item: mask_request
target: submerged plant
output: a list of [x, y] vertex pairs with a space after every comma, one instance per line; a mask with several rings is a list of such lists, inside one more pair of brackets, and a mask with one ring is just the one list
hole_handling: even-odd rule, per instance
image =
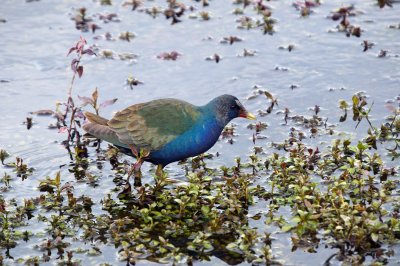
[[3, 165], [4, 165], [4, 160], [10, 156], [6, 150], [0, 149], [0, 160]]

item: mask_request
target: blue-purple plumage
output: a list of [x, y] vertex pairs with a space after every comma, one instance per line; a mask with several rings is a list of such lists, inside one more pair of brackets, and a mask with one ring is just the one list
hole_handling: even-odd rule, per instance
[[237, 117], [244, 117], [250, 119], [256, 119], [253, 115], [247, 112], [236, 97], [229, 95], [223, 95], [214, 99], [204, 106], [195, 106], [186, 102], [174, 99], [164, 99], [133, 105], [119, 112], [111, 119], [107, 120], [90, 113], [85, 114], [90, 122], [83, 126], [84, 130], [96, 137], [112, 143], [131, 156], [131, 147], [137, 150], [144, 149], [149, 151], [149, 155], [145, 160], [155, 164], [164, 166], [170, 163], [201, 154], [211, 148], [218, 139], [223, 129], [229, 121]]

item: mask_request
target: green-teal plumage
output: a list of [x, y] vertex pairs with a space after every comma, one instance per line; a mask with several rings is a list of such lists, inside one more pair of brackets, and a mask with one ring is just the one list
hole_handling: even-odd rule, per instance
[[236, 97], [229, 95], [223, 95], [214, 99], [204, 106], [195, 106], [187, 102], [175, 99], [162, 99], [133, 105], [117, 113], [112, 119], [108, 120], [91, 113], [84, 113], [90, 122], [83, 126], [85, 131], [98, 138], [112, 143], [132, 156], [131, 147], [137, 150], [144, 149], [150, 152], [149, 156], [144, 160], [164, 166], [172, 162], [177, 161], [203, 153], [212, 147], [218, 139], [223, 129], [229, 121], [237, 117], [244, 117], [250, 119], [256, 119], [253, 115], [247, 112]]

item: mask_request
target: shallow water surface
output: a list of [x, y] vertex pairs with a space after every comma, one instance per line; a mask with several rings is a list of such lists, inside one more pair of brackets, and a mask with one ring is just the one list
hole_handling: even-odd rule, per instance
[[[133, 104], [159, 98], [179, 98], [200, 106], [220, 94], [232, 94], [238, 97], [247, 109], [256, 114], [268, 107], [266, 96], [249, 97], [259, 89], [268, 91], [278, 98], [278, 105], [269, 115], [257, 117], [257, 121], [267, 123], [268, 128], [260, 133], [266, 138], [257, 139], [256, 146], [264, 147], [264, 155], [268, 156], [275, 152], [272, 143], [279, 143], [288, 137], [291, 127], [302, 128], [293, 122], [285, 125], [283, 110], [287, 107], [293, 115], [312, 116], [315, 104], [321, 107], [320, 113], [335, 130], [335, 137], [345, 136], [355, 140], [365, 137], [369, 125], [363, 120], [356, 130], [350, 116], [345, 123], [338, 123], [343, 111], [338, 108], [338, 101], [343, 98], [349, 102], [355, 93], [362, 91], [373, 105], [370, 120], [377, 125], [384, 122], [389, 112], [385, 106], [389, 99], [398, 106], [400, 87], [400, 55], [399, 4], [380, 9], [374, 1], [326, 1], [314, 8], [309, 17], [302, 17], [291, 1], [269, 1], [264, 3], [271, 7], [275, 33], [264, 35], [261, 29], [238, 29], [240, 15], [231, 14], [233, 10], [243, 5], [235, 5], [230, 1], [209, 1], [209, 6], [203, 7], [199, 1], [183, 1], [188, 7], [193, 5], [194, 11], [187, 10], [179, 23], [173, 24], [160, 13], [155, 19], [144, 11], [154, 6], [167, 7], [166, 1], [144, 1], [134, 12], [121, 1], [112, 1], [112, 5], [101, 5], [99, 1], [41, 1], [3, 0], [0, 17], [6, 21], [0, 23], [0, 68], [0, 147], [12, 155], [5, 161], [12, 162], [16, 156], [22, 158], [27, 165], [34, 168], [33, 173], [25, 180], [15, 177], [7, 191], [1, 193], [0, 197], [23, 205], [23, 199], [39, 197], [43, 193], [38, 190], [39, 182], [47, 176], [54, 177], [59, 170], [63, 181], [72, 184], [76, 194], [90, 197], [94, 203], [92, 210], [95, 215], [105, 214], [100, 201], [116, 187], [115, 174], [108, 163], [102, 160], [102, 169], [97, 168], [95, 148], [89, 148], [90, 163], [88, 169], [98, 176], [97, 185], [92, 187], [86, 180], [78, 181], [68, 169], [72, 161], [61, 142], [66, 139], [66, 134], [47, 127], [56, 120], [48, 116], [37, 116], [29, 113], [43, 109], [56, 109], [56, 102], [65, 102], [72, 75], [70, 64], [75, 55], [66, 56], [69, 49], [82, 35], [96, 51], [98, 56], [85, 56], [82, 61], [84, 75], [74, 83], [73, 94], [76, 104], [80, 104], [77, 95], [88, 96], [98, 87], [100, 100], [119, 98], [116, 103], [101, 110], [101, 115], [109, 118], [117, 111]], [[267, 231], [273, 234], [272, 254], [277, 261], [287, 265], [311, 265], [322, 264], [339, 249], [328, 248], [322, 243], [311, 253], [301, 249], [292, 252], [292, 242], [289, 233], [280, 233], [278, 227], [264, 225], [265, 216], [259, 220], [248, 219], [249, 226], [261, 232]], [[220, 139], [208, 153], [220, 155], [207, 161], [208, 167], [233, 166], [238, 156], [246, 163], [254, 148], [253, 139], [254, 130], [246, 128], [249, 122], [243, 119], [233, 120], [236, 131], [232, 138]], [[52, 237], [46, 233], [47, 224], [34, 218], [17, 230], [29, 230], [33, 235], [28, 241], [18, 240], [18, 245], [9, 252], [14, 259], [7, 257], [4, 247], [0, 246], [0, 252], [6, 264], [21, 263], [29, 257], [40, 256], [45, 252], [34, 246]], [[71, 243], [69, 250], [98, 248], [102, 253], [95, 256], [75, 252], [74, 258], [81, 260], [82, 265], [106, 263], [125, 265], [126, 261], [119, 260], [120, 247], [115, 248], [113, 242], [83, 241], [70, 237]], [[335, 9], [354, 4], [354, 16], [347, 17], [351, 24], [362, 27], [361, 37], [347, 37], [335, 27], [340, 23], [328, 18]], [[77, 30], [73, 19], [82, 6], [100, 28], [94, 33]], [[232, 260], [216, 252], [209, 260], [196, 260], [199, 265], [252, 264], [244, 259]], [[169, 176], [184, 184], [187, 180], [184, 165], [173, 163], [165, 168]], [[305, 142], [312, 147], [326, 147], [332, 139], [324, 134], [311, 139], [308, 130]], [[267, 213], [268, 201], [258, 199], [248, 210], [248, 217]], [[154, 167], [146, 162], [143, 166], [143, 183], [154, 184], [152, 173]], [[396, 244], [389, 246], [395, 253], [386, 262], [393, 265], [400, 263], [398, 239]], [[161, 53], [175, 51], [181, 54], [176, 61], [157, 58]], [[143, 82], [132, 89], [125, 83], [130, 75]], [[243, 41], [230, 44], [221, 43], [222, 38], [230, 36], [240, 37]], [[101, 14], [116, 13], [118, 18], [106, 23], [100, 20]], [[119, 34], [128, 31], [136, 34], [129, 42], [118, 38]], [[266, 174], [258, 174], [256, 184], [268, 187]], [[251, 5], [244, 10], [244, 15], [260, 19]], [[120, 60], [120, 53], [131, 53], [137, 55], [136, 59]], [[208, 11], [211, 17], [207, 22], [196, 16], [201, 11]], [[363, 40], [375, 43], [373, 47], [363, 52]], [[149, 265], [154, 258], [136, 260], [138, 265]], [[399, 170], [398, 163], [385, 157], [386, 164]], [[219, 63], [205, 59], [215, 54], [222, 56]], [[32, 129], [26, 130], [26, 117], [33, 117]], [[56, 250], [49, 261], [40, 263], [51, 265], [57, 261]], [[103, 50], [113, 51], [113, 58], [101, 57]], [[8, 172], [15, 176], [10, 168], [1, 165], [0, 172]], [[280, 209], [281, 215], [290, 215], [292, 209]], [[244, 49], [255, 52], [254, 56], [243, 56]], [[385, 57], [378, 57], [382, 50], [388, 51]], [[111, 41], [104, 37], [106, 33], [112, 34]], [[34, 215], [47, 215], [42, 209]], [[134, 159], [122, 155], [121, 161]], [[290, 45], [295, 46], [291, 52], [286, 48]], [[341, 264], [336, 258], [330, 263]], [[101, 148], [106, 149], [107, 143], [102, 143]], [[398, 173], [394, 178], [398, 182]], [[373, 259], [367, 257], [367, 263]]]

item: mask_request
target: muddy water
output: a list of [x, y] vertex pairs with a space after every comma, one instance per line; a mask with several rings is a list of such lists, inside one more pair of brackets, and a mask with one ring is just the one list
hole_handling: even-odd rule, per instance
[[[235, 6], [229, 1], [212, 1], [206, 9], [211, 15], [211, 20], [192, 19], [185, 14], [182, 22], [171, 26], [162, 14], [155, 19], [143, 12], [132, 11], [116, 0], [112, 6], [103, 6], [95, 1], [35, 1], [31, 2], [3, 0], [0, 18], [7, 20], [0, 24], [0, 147], [7, 150], [13, 157], [18, 156], [35, 169], [33, 175], [24, 181], [17, 179], [13, 181], [13, 189], [3, 195], [6, 199], [37, 196], [38, 182], [46, 176], [54, 176], [61, 166], [71, 163], [68, 154], [60, 143], [66, 135], [47, 128], [55, 119], [28, 114], [39, 109], [54, 109], [57, 101], [65, 101], [72, 73], [69, 67], [72, 56], [66, 57], [67, 51], [83, 35], [89, 44], [115, 52], [115, 59], [90, 57], [83, 59], [84, 75], [74, 85], [73, 95], [90, 95], [96, 86], [99, 90], [101, 99], [119, 98], [115, 104], [100, 111], [103, 116], [110, 117], [116, 111], [132, 104], [157, 98], [176, 97], [200, 105], [221, 94], [235, 94], [251, 112], [255, 113], [268, 107], [265, 96], [247, 100], [257, 86], [270, 92], [279, 98], [279, 109], [288, 108], [294, 113], [311, 115], [309, 108], [318, 105], [329, 122], [336, 125], [341, 112], [337, 106], [339, 98], [349, 100], [354, 93], [364, 90], [374, 104], [373, 121], [381, 122], [388, 113], [384, 106], [386, 100], [395, 98], [400, 92], [400, 30], [388, 27], [399, 24], [399, 6], [381, 9], [375, 5], [375, 1], [326, 1], [307, 18], [302, 18], [289, 1], [268, 2], [277, 21], [274, 35], [264, 35], [259, 29], [245, 30], [237, 29], [237, 17], [231, 13]], [[247, 155], [253, 148], [252, 137], [253, 131], [246, 129], [247, 121], [236, 119], [237, 134], [233, 145], [224, 140], [219, 141], [210, 152], [222, 154], [210, 163], [216, 165], [234, 165], [234, 157]], [[274, 247], [274, 252], [289, 264], [321, 263], [335, 252], [320, 247], [317, 254], [289, 251], [290, 239], [282, 237]], [[338, 22], [327, 18], [332, 10], [351, 3], [355, 4], [357, 15], [348, 19], [363, 30], [361, 38], [349, 37], [335, 29]], [[267, 138], [256, 143], [261, 146], [280, 141], [288, 135], [288, 127], [284, 126], [283, 115], [274, 113], [258, 120], [268, 123], [269, 129], [263, 133]], [[65, 168], [61, 167], [62, 173], [79, 190], [99, 201], [104, 193], [114, 186], [105, 169], [99, 187], [94, 188], [75, 181]], [[101, 28], [95, 33], [76, 31], [74, 21], [70, 20], [80, 7], [85, 7]], [[12, 250], [14, 258], [41, 254], [33, 249], [34, 241], [29, 241]], [[111, 246], [102, 249], [103, 255], [91, 259], [92, 264], [104, 262], [116, 264], [116, 250]], [[339, 124], [340, 130], [354, 136], [365, 134], [366, 125], [362, 123], [356, 131], [353, 123]], [[159, 53], [177, 51], [182, 55], [175, 61], [167, 61], [156, 58]], [[183, 170], [178, 164], [171, 164], [166, 170], [173, 176], [184, 181]], [[120, 21], [104, 23], [97, 19], [100, 13], [116, 13]], [[131, 74], [144, 83], [131, 89], [124, 83]], [[231, 45], [219, 43], [225, 36], [237, 36], [244, 40]], [[127, 30], [137, 35], [129, 42], [118, 39], [118, 35]], [[117, 53], [132, 53], [139, 56], [133, 60], [119, 60]], [[363, 53], [362, 40], [376, 43], [371, 49]], [[145, 1], [143, 8], [155, 5], [165, 6], [164, 1]], [[33, 117], [33, 126], [29, 131], [23, 123], [27, 116]], [[204, 59], [215, 54], [221, 55], [220, 63]], [[244, 49], [255, 51], [255, 56], [242, 57]], [[32, 224], [29, 230], [40, 231], [42, 224]], [[101, 36], [110, 32], [115, 40], [106, 40]], [[318, 145], [324, 138], [308, 140], [311, 144]], [[202, 262], [206, 264], [224, 264], [215, 257], [212, 262]], [[189, 5], [202, 9], [199, 3], [187, 0]], [[381, 50], [387, 50], [387, 57], [377, 57]], [[151, 175], [145, 175], [145, 182], [153, 182]], [[291, 52], [284, 48], [289, 45], [295, 45]], [[77, 242], [77, 247], [90, 245]], [[255, 15], [249, 9], [244, 14]], [[263, 207], [256, 205], [253, 211]], [[152, 167], [146, 164], [145, 171]]]

